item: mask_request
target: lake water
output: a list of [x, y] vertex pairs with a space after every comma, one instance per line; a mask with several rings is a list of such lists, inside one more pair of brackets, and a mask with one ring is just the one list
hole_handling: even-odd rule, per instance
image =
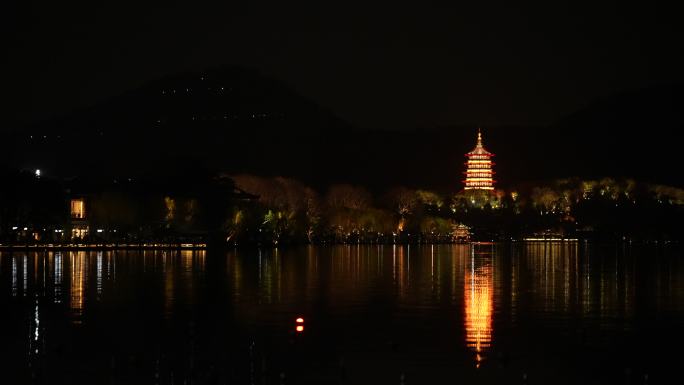
[[2, 340], [3, 366], [0, 383], [99, 384], [472, 384], [605, 384], [684, 383], [683, 347], [684, 337], [684, 256], [677, 246], [596, 245], [583, 243], [521, 243], [488, 245], [346, 246], [208, 251], [81, 251], [0, 253], [0, 336]]

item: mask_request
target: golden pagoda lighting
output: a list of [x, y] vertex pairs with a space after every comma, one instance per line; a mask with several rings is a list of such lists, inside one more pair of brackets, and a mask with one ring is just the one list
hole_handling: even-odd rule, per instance
[[465, 173], [466, 175], [464, 190], [494, 190], [494, 181], [493, 176], [494, 172], [491, 167], [495, 164], [490, 159], [495, 155], [487, 150], [483, 147], [481, 133], [478, 129], [478, 135], [476, 147], [471, 151], [465, 155], [468, 159], [466, 163], [467, 169]]

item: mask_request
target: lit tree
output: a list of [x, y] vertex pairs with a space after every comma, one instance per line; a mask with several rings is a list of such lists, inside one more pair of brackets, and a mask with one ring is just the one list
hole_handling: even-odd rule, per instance
[[420, 225], [420, 229], [423, 234], [437, 236], [450, 236], [452, 232], [453, 223], [447, 219], [431, 216], [423, 218]]
[[307, 238], [310, 243], [313, 243], [315, 235], [320, 225], [322, 217], [322, 211], [320, 199], [317, 193], [313, 190], [307, 187], [304, 191], [304, 195], [306, 204], [305, 208], [306, 234]]
[[[269, 178], [247, 175], [239, 175], [234, 177], [237, 186], [249, 193], [258, 196], [260, 205], [267, 211], [264, 215], [264, 225], [277, 232], [278, 240], [284, 234], [299, 229], [298, 234], [305, 234], [309, 241], [313, 242], [315, 234], [321, 222], [321, 204], [317, 193], [312, 189], [293, 179], [281, 177]], [[277, 222], [277, 226], [272, 225]]]
[[278, 244], [281, 238], [281, 236], [290, 230], [293, 217], [291, 213], [280, 211], [275, 211], [269, 210], [267, 214], [264, 217], [264, 224], [272, 235], [274, 244]]
[[430, 191], [424, 190], [417, 190], [416, 193], [418, 199], [423, 205], [428, 206], [432, 206], [439, 209], [444, 205], [444, 199], [436, 193]]
[[328, 206], [335, 209], [344, 208], [356, 210], [361, 210], [369, 207], [371, 202], [371, 196], [363, 187], [357, 187], [345, 184], [340, 184], [331, 186], [326, 196], [326, 202]]
[[532, 196], [533, 205], [538, 208], [546, 212], [551, 211], [555, 211], [561, 198], [557, 192], [552, 189], [548, 187], [544, 187], [540, 188], [537, 187], [533, 189]]
[[391, 190], [388, 192], [387, 197], [388, 202], [392, 205], [393, 210], [400, 215], [401, 218], [405, 217], [413, 212], [419, 202], [418, 197], [415, 191], [400, 187]]
[[228, 219], [224, 225], [224, 229], [226, 232], [226, 240], [227, 242], [238, 238], [240, 234], [243, 230], [243, 226], [245, 219], [244, 211], [238, 208]]

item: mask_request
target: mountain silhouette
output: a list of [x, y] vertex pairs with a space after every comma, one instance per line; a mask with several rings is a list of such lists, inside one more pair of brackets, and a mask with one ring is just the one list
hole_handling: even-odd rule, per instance
[[[172, 177], [195, 172], [250, 173], [269, 176], [281, 175], [297, 178], [316, 187], [337, 182], [359, 183], [376, 190], [398, 185], [456, 191], [462, 188], [464, 153], [472, 149], [478, 127], [440, 127], [411, 130], [376, 130], [353, 127], [281, 83], [251, 70], [231, 67], [165, 77], [84, 110], [24, 128], [3, 139], [8, 145], [2, 162], [14, 168], [42, 168], [46, 175], [133, 177], [152, 174]], [[543, 127], [483, 127], [485, 146], [497, 155], [494, 159], [499, 186], [507, 186], [526, 181], [570, 177], [595, 178], [604, 176], [631, 177], [646, 181], [683, 186], [683, 178], [679, 168], [679, 133], [684, 127], [684, 85], [671, 85], [629, 91], [599, 100], [549, 126]]]

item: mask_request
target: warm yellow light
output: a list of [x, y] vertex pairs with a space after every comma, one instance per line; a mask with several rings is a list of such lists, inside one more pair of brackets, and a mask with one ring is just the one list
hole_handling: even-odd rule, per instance
[[85, 207], [84, 200], [82, 199], [72, 199], [71, 202], [71, 217], [75, 219], [84, 219], [85, 217]]
[[298, 332], [302, 332], [304, 331], [304, 327], [303, 325], [300, 325], [296, 326], [296, 331]]
[[478, 269], [473, 268], [465, 278], [465, 317], [466, 343], [468, 347], [474, 350], [477, 355], [477, 360], [478, 364], [482, 360], [481, 353], [491, 345], [492, 331], [493, 299], [493, 291], [492, 272], [490, 266], [484, 266]]
[[481, 134], [478, 133], [478, 139], [476, 147], [470, 152], [466, 154], [467, 159], [466, 166], [467, 166], [465, 184], [465, 190], [472, 190], [476, 189], [485, 190], [492, 190], [495, 182], [493, 179], [494, 172], [492, 169], [495, 163], [490, 158], [495, 155], [490, 153], [482, 146], [482, 141]]
[[304, 319], [300, 317], [296, 319], [296, 323], [304, 323]]
[[170, 197], [165, 197], [164, 200], [166, 211], [165, 220], [168, 222], [173, 220], [175, 215], [176, 207], [175, 200]]

